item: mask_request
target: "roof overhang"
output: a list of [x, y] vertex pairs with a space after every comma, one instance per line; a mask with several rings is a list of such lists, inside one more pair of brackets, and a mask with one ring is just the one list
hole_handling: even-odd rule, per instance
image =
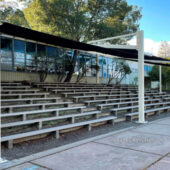
[[[70, 49], [74, 50], [78, 50], [86, 52], [93, 52], [105, 55], [114, 56], [116, 56], [122, 58], [126, 60], [130, 60], [137, 61], [138, 59], [138, 52], [136, 49], [110, 48], [102, 47], [88, 44], [81, 42], [79, 42], [64, 38], [52, 35], [45, 33], [40, 32], [26, 28], [8, 23], [4, 22], [1, 26], [0, 24], [0, 32], [11, 36], [20, 38], [33, 41], [47, 44], [53, 46]], [[170, 66], [170, 64], [168, 64], [170, 61], [170, 60], [169, 60], [154, 56], [144, 55], [145, 63], [151, 64], [156, 64], [161, 65]], [[156, 61], [160, 61], [160, 63], [157, 63], [159, 62], [153, 63]]]

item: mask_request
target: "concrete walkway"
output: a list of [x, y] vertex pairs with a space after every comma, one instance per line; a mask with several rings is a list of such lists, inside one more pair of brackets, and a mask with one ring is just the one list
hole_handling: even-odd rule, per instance
[[142, 125], [136, 128], [133, 128], [105, 137], [98, 138], [80, 145], [76, 146], [42, 157], [38, 159], [37, 158], [27, 162], [11, 168], [8, 168], [8, 170], [45, 170], [49, 169], [58, 170], [133, 170], [144, 169], [155, 170], [159, 169], [164, 170], [170, 170], [170, 117], [165, 119], [159, 120], [148, 124]]

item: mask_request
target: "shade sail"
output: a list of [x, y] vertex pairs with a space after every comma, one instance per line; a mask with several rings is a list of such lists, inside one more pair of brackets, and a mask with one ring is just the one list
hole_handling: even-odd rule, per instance
[[[108, 55], [122, 57], [120, 58], [127, 59], [132, 59], [137, 61], [138, 57], [138, 51], [133, 49], [126, 49], [106, 48], [88, 44], [71, 40], [48, 34], [40, 32], [22, 27], [18, 26], [8, 23], [4, 22], [1, 26], [0, 24], [0, 32], [6, 34], [16, 37], [18, 37], [39, 42], [45, 43], [47, 44], [56, 46], [64, 48], [72, 49], [76, 49], [81, 51], [92, 52], [100, 53]], [[158, 57], [153, 56], [145, 55], [144, 60], [145, 58], [145, 63], [149, 63], [150, 65], [151, 61], [154, 65], [154, 61], [169, 62], [170, 62], [170, 60], [168, 60]], [[170, 66], [170, 64], [166, 64], [166, 66]], [[158, 64], [161, 65], [165, 65], [162, 63]]]

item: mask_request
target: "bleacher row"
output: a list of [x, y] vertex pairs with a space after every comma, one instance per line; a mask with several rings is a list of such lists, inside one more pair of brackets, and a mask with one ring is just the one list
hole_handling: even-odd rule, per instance
[[[47, 136], [52, 133], [58, 139], [61, 133], [74, 130], [85, 126], [90, 131], [93, 126], [99, 125], [108, 122], [112, 123], [112, 125], [120, 119], [123, 120], [132, 120], [138, 117], [138, 90], [136, 86], [120, 85], [92, 84], [59, 83], [32, 83], [25, 85], [20, 82], [13, 83], [9, 82], [1, 82], [1, 104], [2, 136], [1, 140], [2, 144], [6, 144], [9, 149], [13, 147], [13, 144], [26, 140], [36, 139]], [[145, 90], [145, 112], [146, 116], [157, 113], [166, 112], [170, 111], [170, 94], [160, 93], [155, 90]]]

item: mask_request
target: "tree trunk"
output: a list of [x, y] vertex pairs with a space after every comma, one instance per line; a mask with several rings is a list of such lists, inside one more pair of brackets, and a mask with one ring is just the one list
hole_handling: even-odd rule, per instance
[[40, 82], [44, 82], [47, 76], [47, 72], [44, 71], [39, 73], [40, 78]]
[[110, 85], [110, 84], [113, 79], [114, 78], [109, 78], [108, 85]]
[[73, 74], [74, 72], [75, 67], [77, 58], [78, 52], [76, 49], [74, 52], [74, 55], [70, 65], [70, 69], [69, 72], [66, 77], [64, 81], [65, 82], [70, 82]]
[[126, 75], [125, 73], [120, 79], [120, 80], [116, 82], [116, 85], [119, 85]]

